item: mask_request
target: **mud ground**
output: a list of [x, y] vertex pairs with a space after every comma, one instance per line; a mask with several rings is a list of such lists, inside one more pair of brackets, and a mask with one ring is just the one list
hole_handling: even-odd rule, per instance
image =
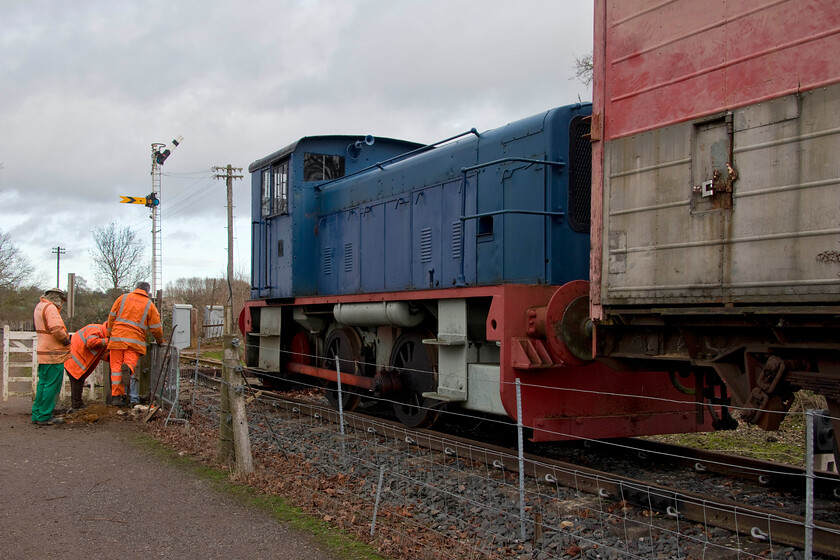
[[266, 513], [239, 504], [212, 489], [209, 482], [198, 479], [159, 458], [136, 441], [136, 422], [116, 415], [116, 409], [100, 405], [85, 412], [97, 417], [74, 414], [72, 422], [54, 426], [34, 426], [30, 419], [31, 399], [15, 398], [0, 403], [0, 558], [9, 560], [41, 558], [175, 558], [182, 560], [246, 558], [328, 560], [337, 558], [320, 549], [311, 537], [279, 524]]

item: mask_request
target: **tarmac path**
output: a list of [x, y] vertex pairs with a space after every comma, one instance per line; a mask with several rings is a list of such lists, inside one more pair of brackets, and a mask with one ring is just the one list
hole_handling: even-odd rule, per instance
[[15, 398], [0, 403], [0, 557], [7, 560], [53, 558], [71, 559], [164, 558], [181, 560], [240, 559], [333, 560], [338, 557], [321, 550], [310, 536], [279, 524], [268, 513], [244, 506], [214, 490], [209, 482], [197, 478], [156, 457], [131, 439], [136, 432], [131, 421], [116, 421], [45, 426], [32, 425], [30, 418], [31, 399]]

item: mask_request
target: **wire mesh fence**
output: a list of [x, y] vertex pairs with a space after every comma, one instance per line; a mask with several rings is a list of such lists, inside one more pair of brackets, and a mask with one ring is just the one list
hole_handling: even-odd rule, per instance
[[181, 383], [180, 364], [180, 350], [171, 344], [166, 346], [152, 345], [150, 355], [151, 370], [150, 387], [150, 400], [164, 407], [168, 410], [167, 422], [173, 419], [183, 419], [183, 411], [180, 404]]
[[[516, 468], [517, 450], [491, 452], [427, 434], [423, 438], [436, 439], [433, 445], [420, 445], [412, 432], [397, 433], [384, 423], [366, 420], [362, 426], [341, 422], [337, 411], [325, 403], [308, 405], [314, 412], [305, 415], [299, 403], [285, 399], [250, 399], [248, 413], [251, 441], [260, 470], [255, 483], [263, 489], [290, 497], [309, 512], [374, 541], [383, 551], [398, 557], [427, 558], [750, 558], [803, 558], [803, 553], [784, 543], [782, 533], [806, 531], [803, 523], [769, 511], [766, 521], [735, 514], [733, 531], [718, 527], [721, 516], [730, 515], [730, 506], [653, 485], [630, 484], [622, 478], [594, 475], [585, 468], [562, 469], [530, 462], [522, 477]], [[201, 448], [200, 438], [214, 438], [219, 415], [218, 378], [195, 367], [184, 367], [181, 385], [190, 389], [179, 397], [189, 411], [195, 445]], [[688, 520], [683, 514], [689, 507], [700, 513]], [[736, 525], [749, 522], [750, 527]]]

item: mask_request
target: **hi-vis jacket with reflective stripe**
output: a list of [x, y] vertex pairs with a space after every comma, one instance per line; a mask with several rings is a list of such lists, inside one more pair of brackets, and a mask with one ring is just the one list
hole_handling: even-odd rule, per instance
[[57, 306], [42, 296], [34, 311], [34, 321], [37, 334], [37, 358], [39, 364], [62, 364], [69, 354], [69, 337]]
[[107, 332], [107, 323], [102, 324], [89, 324], [75, 332], [71, 340], [70, 356], [64, 363], [65, 370], [75, 379], [79, 379], [87, 372], [96, 367], [100, 360], [107, 357], [106, 347], [108, 343]]
[[146, 351], [146, 341], [149, 331], [153, 335], [158, 344], [162, 344], [164, 340], [161, 320], [159, 312], [144, 290], [137, 289], [132, 292], [121, 296], [116, 300], [110, 311], [108, 325], [109, 344], [107, 349], [131, 349], [143, 355]]
[[54, 303], [47, 299], [42, 297], [40, 302], [35, 307], [35, 330], [38, 334], [38, 364], [62, 364], [70, 352], [70, 339], [58, 308]]

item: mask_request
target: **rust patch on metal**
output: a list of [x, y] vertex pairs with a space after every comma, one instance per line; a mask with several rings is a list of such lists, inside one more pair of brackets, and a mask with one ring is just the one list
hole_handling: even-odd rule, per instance
[[816, 257], [817, 262], [835, 262], [840, 263], [840, 252], [836, 251], [826, 251], [819, 253]]

